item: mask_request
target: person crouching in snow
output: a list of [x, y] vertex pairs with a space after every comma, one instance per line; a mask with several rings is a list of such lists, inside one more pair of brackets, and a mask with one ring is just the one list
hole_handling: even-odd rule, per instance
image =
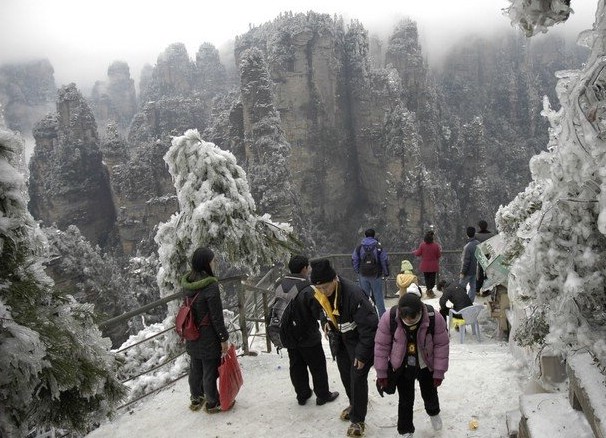
[[[387, 311], [381, 318], [375, 337], [374, 353], [375, 357], [374, 364], [377, 375], [377, 388], [381, 394], [388, 386], [388, 367], [393, 367], [395, 382], [399, 397], [397, 430], [399, 434], [409, 438], [413, 436], [415, 429], [413, 422], [413, 410], [415, 394], [415, 380], [418, 380], [425, 409], [430, 418], [433, 429], [440, 430], [442, 425], [437, 387], [441, 385], [448, 367], [449, 355], [449, 338], [444, 318], [431, 315], [427, 307], [416, 294], [407, 293], [399, 299], [396, 311]], [[395, 321], [390, 321], [395, 315]]]
[[401, 269], [400, 273], [396, 277], [396, 283], [398, 287], [398, 296], [400, 297], [411, 291], [407, 290], [413, 286], [415, 287], [412, 289], [418, 291], [419, 296], [421, 296], [421, 291], [418, 285], [419, 281], [417, 276], [413, 272], [413, 267], [409, 260], [404, 259], [401, 263]]

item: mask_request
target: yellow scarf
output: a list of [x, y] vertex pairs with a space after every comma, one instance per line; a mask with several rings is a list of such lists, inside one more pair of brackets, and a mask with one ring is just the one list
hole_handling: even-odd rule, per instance
[[[338, 309], [334, 309], [329, 299], [321, 292], [314, 286], [312, 286], [315, 293], [314, 294], [315, 299], [319, 302], [323, 309], [326, 315], [332, 323], [334, 328], [338, 330], [338, 324], [335, 316], [340, 316]], [[337, 284], [334, 295], [334, 302], [336, 303], [338, 298], [339, 288], [340, 284], [337, 282]]]

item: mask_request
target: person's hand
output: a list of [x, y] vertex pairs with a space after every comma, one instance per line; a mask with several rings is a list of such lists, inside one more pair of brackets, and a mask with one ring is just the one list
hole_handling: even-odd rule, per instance
[[388, 383], [388, 379], [386, 378], [378, 378], [376, 381], [376, 386], [380, 396], [383, 397], [384, 397], [384, 389], [387, 387]]
[[460, 279], [463, 279], [464, 278], [464, 274], [461, 273], [460, 275]]
[[221, 342], [221, 350], [222, 354], [226, 354], [229, 348], [229, 342], [227, 341], [223, 341], [225, 342]]
[[364, 367], [365, 363], [357, 359], [354, 359], [354, 367], [359, 370], [360, 370]]
[[442, 383], [443, 379], [439, 378], [435, 378], [433, 379], [434, 385], [435, 388], [439, 387]]

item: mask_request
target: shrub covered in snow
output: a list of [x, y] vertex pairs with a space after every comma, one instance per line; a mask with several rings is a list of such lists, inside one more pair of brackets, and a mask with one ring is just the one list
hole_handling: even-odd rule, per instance
[[47, 259], [47, 241], [27, 209], [27, 191], [23, 174], [23, 141], [11, 132], [0, 129], [0, 260], [0, 376], [0, 436], [25, 436], [30, 426], [53, 426], [81, 431], [85, 431], [112, 412], [116, 405], [125, 396], [125, 389], [115, 378], [115, 360], [109, 349], [109, 340], [102, 337], [95, 323], [92, 305], [80, 304], [57, 288], [45, 273], [42, 262]]
[[[558, 72], [560, 80], [557, 87], [561, 110], [552, 110], [546, 98], [543, 113], [551, 124], [549, 149], [534, 157], [530, 164], [533, 182], [508, 205], [501, 208], [497, 214], [497, 227], [504, 233], [507, 243], [507, 255], [511, 263], [510, 296], [516, 303], [526, 309], [526, 318], [519, 324], [515, 338], [519, 344], [544, 346], [563, 355], [579, 349], [588, 349], [606, 366], [606, 171], [606, 130], [604, 126], [606, 99], [602, 91], [606, 85], [603, 38], [606, 34], [605, 2], [599, 2], [598, 18], [594, 30], [588, 32], [581, 38], [592, 51], [589, 60], [582, 71]], [[532, 2], [513, 2], [527, 4], [528, 12], [532, 12]]]

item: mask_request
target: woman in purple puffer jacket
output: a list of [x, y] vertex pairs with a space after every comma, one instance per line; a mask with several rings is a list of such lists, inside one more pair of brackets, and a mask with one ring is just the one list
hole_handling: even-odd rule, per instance
[[448, 368], [449, 352], [449, 338], [444, 317], [433, 315], [433, 330], [430, 329], [430, 316], [427, 308], [416, 294], [407, 293], [400, 298], [395, 316], [395, 331], [392, 336], [392, 312], [387, 312], [381, 317], [375, 337], [374, 356], [374, 365], [377, 375], [377, 388], [381, 394], [388, 386], [388, 368], [393, 366], [399, 398], [398, 407], [398, 433], [406, 437], [412, 437], [415, 430], [413, 422], [413, 410], [415, 394], [415, 380], [418, 380], [426, 412], [429, 416], [434, 430], [440, 430], [442, 426], [437, 388], [441, 383]]

